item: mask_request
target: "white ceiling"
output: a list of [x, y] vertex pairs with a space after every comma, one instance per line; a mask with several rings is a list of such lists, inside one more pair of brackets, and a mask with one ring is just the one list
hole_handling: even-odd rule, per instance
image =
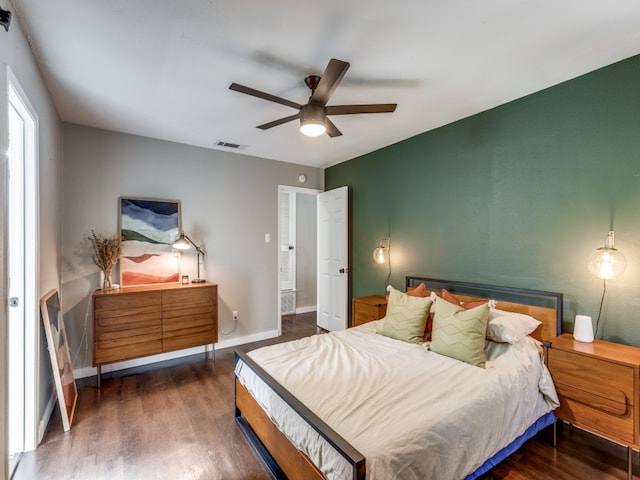
[[[523, 96], [640, 53], [640, 2], [636, 0], [393, 0], [178, 0], [11, 0], [29, 39], [57, 108], [63, 121], [215, 149], [217, 140], [247, 145], [240, 153], [318, 167], [336, 164]], [[294, 109], [228, 90], [232, 81], [304, 104], [310, 94], [302, 79], [310, 73], [321, 74], [331, 57], [351, 62], [351, 67], [328, 104], [399, 103], [395, 113], [331, 117], [344, 136], [309, 138], [301, 134], [295, 121], [262, 132], [254, 126], [296, 113]]]

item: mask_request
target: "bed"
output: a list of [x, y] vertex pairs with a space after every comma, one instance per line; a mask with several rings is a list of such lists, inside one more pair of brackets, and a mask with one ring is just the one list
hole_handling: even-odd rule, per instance
[[274, 478], [309, 479], [362, 479], [377, 480], [388, 478], [473, 479], [483, 474], [543, 428], [554, 423], [553, 409], [557, 406], [557, 398], [548, 371], [541, 360], [540, 345], [560, 333], [562, 314], [562, 294], [550, 292], [456, 282], [419, 277], [406, 277], [405, 291], [411, 291], [424, 283], [428, 294], [441, 294], [444, 289], [464, 304], [479, 299], [492, 299], [495, 312], [512, 312], [537, 319], [540, 325], [525, 338], [509, 343], [487, 341], [484, 350], [487, 362], [485, 369], [432, 351], [423, 343], [406, 343], [381, 334], [385, 319], [346, 330], [264, 347], [248, 353], [237, 351], [235, 355], [235, 395], [236, 421]]

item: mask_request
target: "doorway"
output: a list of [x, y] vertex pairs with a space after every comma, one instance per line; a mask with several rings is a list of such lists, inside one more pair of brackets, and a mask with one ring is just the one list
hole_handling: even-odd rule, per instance
[[317, 257], [316, 236], [316, 222], [317, 196], [321, 190], [280, 185], [278, 189], [278, 295], [278, 334], [282, 335], [282, 315], [312, 312], [316, 310], [317, 296], [316, 261]]
[[38, 305], [36, 293], [36, 278], [37, 252], [36, 248], [37, 190], [37, 117], [34, 110], [12, 72], [7, 69], [8, 96], [9, 146], [8, 152], [7, 225], [8, 256], [7, 260], [9, 309], [8, 314], [8, 446], [10, 474], [15, 470], [24, 451], [35, 449], [36, 444], [36, 372], [35, 368], [37, 347]]

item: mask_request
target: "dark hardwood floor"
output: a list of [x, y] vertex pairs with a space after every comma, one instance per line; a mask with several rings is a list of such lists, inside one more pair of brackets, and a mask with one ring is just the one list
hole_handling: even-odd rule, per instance
[[[26, 453], [15, 475], [14, 480], [76, 479], [80, 480], [163, 479], [177, 480], [242, 479], [267, 480], [269, 476], [235, 424], [233, 416], [233, 348], [216, 351], [215, 364], [203, 354], [183, 358], [105, 375], [102, 390], [95, 389], [95, 378], [79, 380], [79, 398], [72, 430], [64, 434], [57, 410], [49, 425], [43, 442], [36, 451]], [[626, 479], [626, 449], [577, 429], [564, 428], [559, 434], [558, 448], [552, 447], [552, 429], [545, 430], [529, 441], [518, 451], [481, 478], [485, 480], [519, 480], [523, 479], [584, 480]], [[243, 346], [243, 350], [251, 350], [260, 346], [315, 334], [315, 313], [283, 317], [283, 337]], [[634, 454], [634, 470], [638, 469], [637, 454]]]

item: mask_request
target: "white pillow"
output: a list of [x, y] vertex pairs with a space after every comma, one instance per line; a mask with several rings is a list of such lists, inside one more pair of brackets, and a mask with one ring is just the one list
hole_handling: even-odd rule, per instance
[[534, 331], [542, 323], [529, 315], [512, 312], [503, 311], [495, 308], [490, 308], [489, 317], [487, 328], [487, 338], [495, 342], [514, 344]]

